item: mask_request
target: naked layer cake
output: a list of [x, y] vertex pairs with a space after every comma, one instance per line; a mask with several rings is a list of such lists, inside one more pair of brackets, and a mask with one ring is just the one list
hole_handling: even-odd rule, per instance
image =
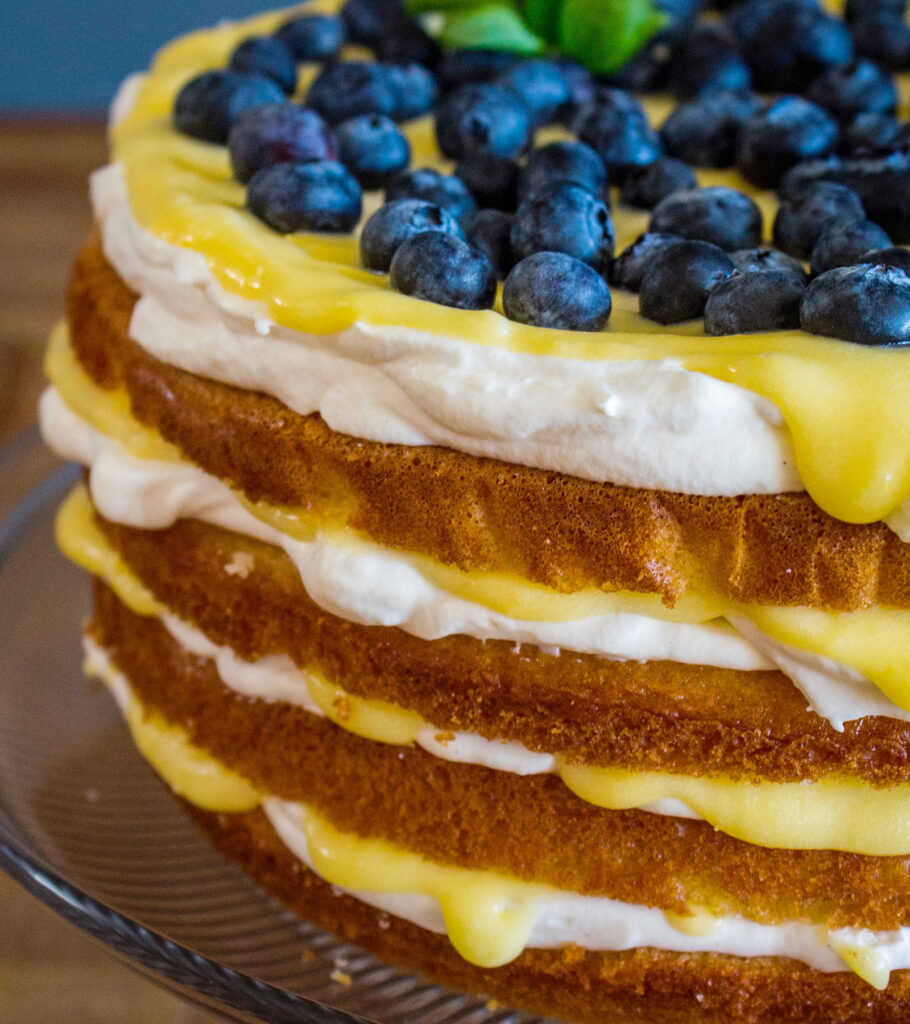
[[903, 5], [847, 5], [846, 22], [803, 0], [746, 0], [725, 8], [571, 2], [506, 9], [507, 33], [481, 3], [442, 11], [353, 0], [310, 3], [179, 38], [122, 87], [111, 112], [111, 162], [91, 180], [97, 225], [72, 272], [67, 318], [50, 339], [41, 421], [48, 444], [86, 469], [58, 516], [61, 549], [94, 576], [94, 612], [85, 634], [86, 669], [106, 682], [144, 756], [222, 850], [299, 914], [390, 960], [459, 987], [574, 1022], [905, 1022], [910, 1016], [910, 503], [910, 261], [910, 171], [899, 111]]

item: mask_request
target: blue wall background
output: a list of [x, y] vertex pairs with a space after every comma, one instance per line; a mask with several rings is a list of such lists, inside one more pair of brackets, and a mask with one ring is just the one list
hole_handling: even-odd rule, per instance
[[0, 112], [75, 111], [84, 113], [103, 112], [122, 78], [129, 72], [144, 68], [157, 48], [179, 33], [227, 18], [240, 17], [281, 5], [280, 0], [269, 3], [252, 0], [89, 0], [0, 0]]

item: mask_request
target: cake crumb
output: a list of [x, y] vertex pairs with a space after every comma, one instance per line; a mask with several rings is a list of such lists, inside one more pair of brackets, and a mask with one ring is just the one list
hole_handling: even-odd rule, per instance
[[232, 556], [230, 560], [224, 567], [224, 571], [227, 575], [240, 577], [242, 579], [246, 579], [252, 571], [255, 563], [253, 554], [247, 552], [237, 551]]
[[456, 739], [455, 734], [450, 731], [443, 731], [435, 733], [434, 740], [442, 746], [446, 747]]
[[311, 962], [317, 960], [317, 956], [314, 950], [308, 948], [303, 951], [302, 957], [303, 961], [307, 962]]
[[332, 706], [335, 713], [340, 720], [345, 722], [349, 720], [351, 715], [351, 706], [350, 701], [345, 695], [339, 695], [333, 699]]
[[331, 980], [344, 986], [348, 987], [353, 983], [350, 975], [340, 970], [335, 969], [331, 972], [330, 976]]
[[501, 1004], [495, 999], [491, 999], [486, 1002], [485, 1006], [488, 1012], [495, 1012], [500, 1008]]

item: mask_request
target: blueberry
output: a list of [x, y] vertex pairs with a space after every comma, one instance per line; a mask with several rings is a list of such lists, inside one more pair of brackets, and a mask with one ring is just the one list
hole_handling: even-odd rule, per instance
[[220, 144], [226, 143], [231, 127], [244, 111], [252, 107], [285, 102], [285, 96], [279, 85], [269, 78], [229, 70], [202, 72], [184, 85], [177, 96], [174, 109], [174, 122], [178, 131], [197, 138]]
[[294, 56], [285, 42], [275, 37], [250, 37], [241, 42], [233, 52], [229, 64], [231, 70], [253, 74], [258, 74], [273, 80], [279, 85], [283, 92], [289, 95], [295, 91], [297, 79], [297, 70]]
[[893, 71], [905, 71], [910, 69], [910, 29], [902, 17], [889, 12], [885, 12], [873, 17], [864, 17], [850, 26], [858, 54], [873, 60]]
[[410, 145], [395, 123], [390, 118], [377, 114], [364, 114], [344, 122], [335, 128], [340, 160], [354, 176], [365, 190], [382, 188], [389, 180], [406, 167], [410, 159]]
[[645, 112], [640, 100], [628, 91], [618, 88], [611, 87], [601, 84], [595, 84], [586, 102], [579, 105], [575, 116], [568, 125], [575, 135], [579, 134], [580, 127], [591, 115], [604, 111], [622, 112], [626, 114], [637, 116], [640, 120], [647, 120]]
[[361, 232], [360, 245], [362, 262], [367, 269], [387, 272], [397, 248], [407, 239], [421, 233], [435, 231], [451, 234], [460, 238], [464, 237], [458, 222], [447, 210], [426, 201], [417, 199], [403, 199], [385, 203], [367, 220]]
[[388, 65], [386, 70], [389, 81], [395, 97], [393, 116], [396, 121], [407, 121], [431, 112], [439, 93], [436, 79], [432, 72], [422, 65], [416, 63], [402, 64]]
[[552, 121], [560, 107], [570, 99], [569, 87], [564, 75], [554, 62], [541, 59], [532, 59], [516, 63], [497, 78], [499, 83], [515, 90], [524, 100], [531, 110], [535, 125], [543, 125]]
[[461, 159], [476, 153], [483, 153], [504, 158], [513, 158], [521, 154], [530, 141], [532, 132], [532, 114], [524, 100], [512, 89], [493, 83], [463, 84], [446, 95], [437, 109], [436, 122], [437, 139], [442, 153], [451, 159]]
[[856, 192], [862, 202], [867, 217], [884, 228], [895, 243], [910, 242], [910, 153], [897, 152], [881, 157], [806, 162], [794, 167], [781, 182], [781, 190], [788, 191], [819, 181], [833, 181], [844, 185]]
[[480, 49], [459, 49], [445, 54], [438, 66], [437, 72], [442, 90], [446, 92], [460, 85], [471, 83], [490, 82], [517, 62], [515, 55], [504, 51]]
[[613, 86], [638, 93], [647, 93], [656, 91], [666, 87], [668, 69], [672, 53], [672, 47], [668, 45], [662, 33], [658, 33], [621, 67], [605, 79]]
[[488, 258], [498, 278], [505, 279], [513, 265], [510, 237], [511, 228], [514, 218], [510, 214], [494, 209], [481, 209], [467, 215], [463, 224], [466, 240]]
[[658, 251], [644, 272], [640, 290], [640, 311], [642, 316], [666, 325], [702, 316], [710, 289], [735, 274], [735, 269], [727, 254], [716, 246], [702, 241], [684, 241]]
[[809, 286], [803, 298], [800, 315], [802, 329], [810, 333], [824, 335], [862, 344], [878, 346], [906, 345], [910, 340], [910, 277], [901, 269], [884, 265], [862, 264], [854, 266], [839, 267], [817, 277]]
[[432, 68], [437, 66], [441, 58], [441, 50], [438, 43], [423, 29], [419, 22], [410, 18], [389, 19], [382, 34], [374, 44], [376, 55], [383, 62], [406, 65], [416, 63]]
[[728, 167], [734, 164], [742, 126], [761, 106], [761, 102], [750, 94], [720, 93], [681, 104], [674, 109], [660, 129], [661, 140], [668, 153], [698, 167]]
[[338, 149], [334, 136], [317, 113], [291, 103], [252, 107], [237, 119], [229, 134], [228, 144], [234, 176], [244, 184], [262, 167], [280, 163], [295, 163], [338, 158]]
[[829, 69], [810, 83], [806, 93], [808, 99], [827, 109], [840, 121], [848, 123], [861, 113], [891, 114], [896, 111], [898, 100], [897, 90], [892, 77], [870, 60], [862, 59]]
[[614, 233], [609, 211], [605, 203], [581, 187], [570, 183], [553, 183], [542, 188], [523, 199], [517, 210], [510, 237], [514, 259], [521, 260], [541, 251], [562, 252], [590, 264], [600, 271], [606, 268], [613, 251]]
[[611, 180], [620, 183], [625, 174], [634, 167], [650, 164], [662, 154], [662, 146], [660, 138], [644, 117], [633, 110], [626, 110], [616, 107], [608, 108], [600, 107], [589, 114], [579, 123], [577, 133], [580, 140], [593, 148], [601, 158]]
[[307, 94], [306, 105], [316, 110], [329, 124], [334, 125], [365, 113], [377, 113], [392, 117], [396, 112], [397, 98], [393, 84], [387, 70], [382, 65], [359, 61], [350, 61], [327, 65], [314, 80]]
[[885, 248], [872, 250], [864, 254], [859, 262], [877, 264], [899, 268], [910, 275], [910, 250], [899, 247], [889, 247]]
[[328, 232], [349, 232], [357, 225], [362, 211], [362, 193], [359, 185], [342, 164], [332, 161], [317, 161], [306, 163], [284, 163], [262, 168], [250, 180], [247, 193], [247, 207], [261, 220], [277, 231], [284, 233], [299, 231]]
[[454, 235], [437, 232], [424, 232], [408, 239], [400, 245], [392, 261], [390, 275], [392, 286], [401, 292], [442, 305], [465, 309], [489, 309], [496, 297], [497, 283], [492, 267], [484, 255]]
[[725, 26], [738, 41], [743, 50], [753, 47], [764, 33], [770, 20], [779, 10], [801, 5], [813, 8], [817, 7], [817, 0], [742, 0], [733, 5], [725, 19]]
[[886, 13], [903, 19], [907, 9], [907, 0], [846, 0], [844, 7], [844, 17], [846, 21], [852, 22]]
[[287, 45], [296, 60], [300, 62], [327, 61], [336, 57], [344, 44], [346, 35], [344, 24], [340, 17], [322, 14], [313, 14], [296, 18], [286, 22], [276, 31], [275, 36]]
[[816, 5], [797, 1], [777, 4], [748, 44], [743, 44], [743, 55], [749, 60], [758, 89], [771, 92], [802, 92], [812, 79], [828, 68], [845, 63], [852, 59], [854, 50], [851, 36], [843, 22], [826, 14]]
[[517, 186], [519, 174], [518, 164], [513, 160], [482, 154], [476, 154], [457, 162], [453, 172], [465, 185], [481, 206], [513, 212], [517, 204]]
[[420, 168], [412, 170], [400, 172], [386, 184], [385, 201], [407, 198], [421, 199], [447, 209], [456, 219], [460, 219], [475, 209], [476, 203], [473, 197], [461, 180], [454, 176], [444, 175], [434, 169], [428, 168]]
[[528, 195], [550, 184], [561, 182], [570, 182], [586, 189], [597, 196], [603, 194], [608, 184], [607, 173], [602, 160], [590, 146], [579, 142], [562, 141], [548, 144], [532, 150], [520, 174], [518, 189], [522, 196]]
[[653, 210], [648, 231], [678, 234], [684, 238], [708, 242], [730, 251], [755, 247], [760, 243], [762, 235], [762, 218], [760, 210], [753, 200], [742, 192], [723, 186], [706, 188], [684, 189], [671, 194]]
[[593, 99], [597, 88], [596, 80], [590, 71], [582, 65], [570, 58], [564, 57], [556, 57], [553, 62], [560, 69], [566, 82], [568, 93], [568, 98], [556, 112], [556, 120], [567, 127], [571, 126], [580, 108]]
[[785, 271], [769, 270], [761, 273], [737, 274], [718, 284], [708, 294], [705, 310], [705, 330], [710, 335], [726, 335], [800, 328], [800, 303], [806, 284]]
[[865, 221], [863, 206], [858, 196], [851, 190], [839, 184], [823, 181], [782, 195], [773, 226], [774, 245], [794, 257], [808, 259], [822, 234], [830, 227], [841, 224]]
[[737, 168], [747, 180], [758, 187], [772, 188], [789, 168], [802, 161], [826, 156], [834, 152], [837, 146], [839, 131], [837, 124], [824, 109], [797, 96], [786, 96], [751, 117], [742, 127], [737, 154]]
[[685, 188], [690, 189], [697, 185], [696, 175], [689, 165], [673, 157], [661, 157], [649, 165], [629, 171], [624, 180], [621, 193], [621, 200], [626, 205], [642, 209], [652, 209], [674, 191]]
[[664, 249], [683, 241], [680, 235], [665, 233], [651, 233], [642, 234], [612, 262], [609, 274], [610, 283], [620, 288], [634, 292], [639, 291], [644, 273], [655, 255]]
[[801, 262], [797, 259], [777, 249], [755, 248], [756, 249], [741, 250], [730, 253], [730, 258], [741, 275], [772, 272], [778, 273], [783, 272], [788, 273], [804, 284], [808, 281], [808, 276]]
[[854, 264], [864, 261], [864, 256], [869, 250], [888, 248], [891, 241], [885, 231], [877, 225], [869, 221], [858, 221], [849, 224], [830, 227], [822, 234], [812, 252], [811, 263], [812, 274], [816, 276], [838, 267]]
[[372, 49], [386, 30], [391, 17], [396, 22], [403, 17], [400, 3], [395, 0], [348, 0], [341, 9], [340, 16], [344, 26], [347, 39], [352, 43]]
[[748, 90], [751, 85], [752, 76], [750, 68], [740, 53], [735, 39], [727, 30], [715, 25], [703, 25], [695, 28], [675, 51], [669, 67], [669, 87], [671, 92], [684, 99], [719, 92], [739, 92]]
[[503, 309], [509, 319], [535, 326], [564, 330], [597, 331], [606, 323], [612, 309], [612, 299], [609, 289], [601, 276], [587, 264], [562, 253], [552, 252], [540, 252], [525, 259], [516, 265], [506, 278], [503, 289]]
[[841, 151], [850, 156], [863, 156], [888, 152], [897, 147], [899, 127], [897, 121], [893, 116], [875, 113], [860, 113], [850, 124], [844, 127], [841, 140]]

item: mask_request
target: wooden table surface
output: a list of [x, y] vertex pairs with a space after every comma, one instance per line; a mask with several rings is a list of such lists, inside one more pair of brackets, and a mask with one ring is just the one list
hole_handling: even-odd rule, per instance
[[[42, 386], [41, 363], [43, 346], [50, 327], [62, 314], [64, 289], [70, 265], [91, 223], [86, 176], [105, 160], [104, 128], [98, 123], [0, 121], [0, 444], [34, 420], [35, 403]], [[101, 946], [51, 912], [0, 872], [0, 1023], [5, 1024], [202, 1024], [216, 1019], [178, 1000], [107, 956]]]

